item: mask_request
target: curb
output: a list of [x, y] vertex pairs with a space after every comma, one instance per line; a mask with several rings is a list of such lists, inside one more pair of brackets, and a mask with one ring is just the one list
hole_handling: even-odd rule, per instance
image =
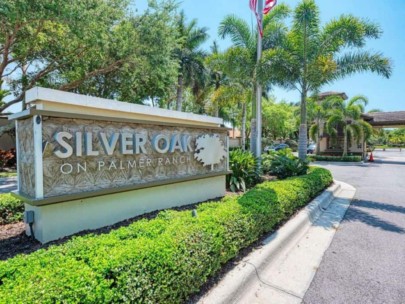
[[200, 299], [197, 303], [201, 304], [222, 303], [235, 303], [238, 299], [239, 292], [248, 286], [257, 276], [257, 268], [264, 267], [277, 257], [282, 250], [295, 245], [297, 239], [304, 235], [312, 225], [324, 212], [346, 184], [334, 180], [334, 183], [322, 193], [314, 199], [295, 216], [286, 223], [280, 228], [263, 241], [263, 247], [257, 249], [250, 254], [244, 259], [233, 269], [210, 291]]
[[0, 180], [0, 182], [6, 182], [17, 181], [17, 177], [1, 177]]

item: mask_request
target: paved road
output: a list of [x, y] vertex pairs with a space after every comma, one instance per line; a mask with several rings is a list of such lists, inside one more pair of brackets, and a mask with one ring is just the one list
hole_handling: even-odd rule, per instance
[[357, 193], [331, 245], [325, 254], [323, 260], [313, 281], [304, 298], [303, 303], [327, 304], [332, 303], [377, 303], [386, 303], [405, 304], [405, 151], [400, 152], [396, 151], [377, 151], [375, 155], [376, 163], [364, 165], [327, 164], [323, 165], [332, 171], [335, 178], [350, 184], [357, 188]]
[[7, 193], [12, 191], [17, 190], [17, 179], [15, 178], [0, 178], [0, 193]]

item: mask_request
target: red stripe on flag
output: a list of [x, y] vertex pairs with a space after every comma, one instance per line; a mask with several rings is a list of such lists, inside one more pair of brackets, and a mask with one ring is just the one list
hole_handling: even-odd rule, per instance
[[254, 13], [256, 17], [257, 21], [258, 29], [260, 33], [261, 37], [263, 37], [262, 24], [262, 19], [261, 21], [258, 13], [257, 10], [257, 0], [249, 0], [249, 4], [250, 8]]
[[265, 2], [265, 6], [263, 12], [265, 14], [269, 13], [277, 3], [277, 0], [266, 0]]

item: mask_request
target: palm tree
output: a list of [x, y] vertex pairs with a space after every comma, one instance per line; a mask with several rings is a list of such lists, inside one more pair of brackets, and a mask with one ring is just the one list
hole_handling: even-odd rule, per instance
[[348, 151], [348, 143], [349, 139], [353, 140], [362, 141], [363, 145], [363, 153], [364, 151], [364, 142], [373, 134], [373, 129], [371, 125], [362, 119], [361, 114], [364, 113], [364, 108], [368, 103], [368, 99], [363, 96], [356, 96], [346, 102], [339, 96], [329, 98], [331, 109], [326, 122], [326, 131], [332, 136], [336, 136], [338, 133], [338, 128], [343, 128], [343, 134], [344, 143], [343, 150], [343, 156], [346, 156]]
[[311, 125], [309, 128], [309, 138], [316, 142], [316, 150], [318, 155], [320, 151], [321, 133], [324, 129], [324, 125], [328, 115], [328, 111], [330, 110], [331, 106], [331, 101], [333, 101], [334, 97], [339, 96], [345, 100], [348, 97], [343, 93], [325, 93], [328, 95], [320, 95], [316, 93], [311, 97], [307, 99], [307, 120], [313, 123]]
[[366, 52], [362, 49], [369, 38], [376, 39], [380, 37], [381, 33], [379, 26], [366, 20], [360, 19], [350, 15], [343, 15], [327, 23], [321, 27], [318, 8], [314, 0], [304, 0], [295, 8], [292, 26], [290, 30], [277, 48], [263, 52], [263, 58], [259, 73], [265, 79], [290, 90], [298, 90], [301, 96], [300, 102], [299, 156], [302, 160], [306, 157], [307, 141], [307, 97], [309, 93], [317, 91], [324, 85], [358, 72], [372, 71], [389, 79], [391, 72], [391, 64], [389, 59], [384, 57], [379, 53]]
[[[236, 16], [230, 15], [224, 18], [219, 27], [219, 36], [223, 39], [230, 36], [233, 46], [225, 53], [225, 72], [228, 77], [239, 83], [249, 87], [252, 92], [252, 96], [248, 99], [253, 100], [256, 80], [257, 56], [257, 38], [258, 34], [256, 29], [251, 29], [248, 23], [244, 20]], [[284, 5], [278, 5], [263, 19], [263, 49], [270, 49], [281, 43], [280, 39], [285, 36], [286, 28], [282, 20], [288, 16], [289, 12], [288, 6]], [[252, 114], [255, 115], [256, 111], [252, 108]], [[251, 104], [255, 107], [254, 103]]]
[[328, 100], [319, 100], [316, 95], [315, 97], [307, 99], [308, 117], [312, 124], [309, 129], [309, 136], [312, 140], [316, 142], [316, 154], [319, 154], [320, 150], [321, 134], [329, 108]]
[[182, 11], [179, 16], [177, 23], [177, 27], [179, 46], [174, 52], [179, 64], [178, 79], [177, 90], [176, 107], [177, 111], [182, 111], [184, 86], [191, 86], [194, 92], [198, 91], [206, 79], [206, 73], [204, 63], [205, 52], [199, 48], [208, 38], [207, 29], [206, 27], [200, 28], [197, 27], [197, 20], [193, 19], [188, 25], [186, 23], [184, 11]]

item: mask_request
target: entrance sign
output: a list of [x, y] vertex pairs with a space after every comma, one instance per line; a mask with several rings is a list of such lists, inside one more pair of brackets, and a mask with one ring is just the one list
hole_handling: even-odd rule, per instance
[[[180, 127], [165, 127], [139, 124], [135, 123], [123, 123], [47, 117], [43, 117], [42, 129], [44, 150], [43, 155], [43, 167], [44, 197], [85, 192], [139, 184], [146, 184], [156, 181], [169, 181], [180, 177], [201, 176], [209, 173], [226, 171], [226, 131], [212, 131], [201, 128], [191, 129]], [[195, 144], [205, 137], [218, 144], [213, 146], [210, 141], [198, 146]], [[210, 160], [206, 163], [202, 162], [202, 153], [215, 158], [214, 162]]]
[[[97, 203], [104, 208], [110, 208], [111, 219], [95, 220], [96, 225], [80, 223], [74, 232], [110, 224], [149, 211], [185, 204], [189, 204], [223, 195], [225, 191], [224, 178], [228, 171], [228, 144], [227, 129], [223, 127], [220, 119], [141, 106], [94, 98], [89, 102], [87, 96], [39, 88], [35, 88], [27, 92], [28, 102], [32, 107], [25, 111], [12, 116], [16, 121], [19, 188], [16, 194], [28, 202], [27, 209], [34, 210], [42, 222], [36, 221], [40, 241], [44, 242], [55, 239], [55, 235], [44, 237], [46, 224], [45, 208], [52, 205], [52, 213], [65, 212], [72, 214], [90, 212]], [[162, 202], [161, 206], [149, 202], [161, 199], [160, 192], [168, 191], [168, 184], [175, 194], [165, 199], [170, 203]], [[124, 191], [132, 202], [116, 203], [117, 196]], [[61, 233], [57, 233], [56, 238], [73, 232], [63, 228]], [[194, 185], [201, 187], [202, 193], [198, 195]], [[155, 197], [149, 197], [152, 189]], [[214, 180], [220, 184], [213, 187]], [[146, 192], [149, 199], [143, 199]], [[187, 202], [183, 199], [182, 195], [187, 198]], [[135, 206], [134, 210], [128, 211]]]

